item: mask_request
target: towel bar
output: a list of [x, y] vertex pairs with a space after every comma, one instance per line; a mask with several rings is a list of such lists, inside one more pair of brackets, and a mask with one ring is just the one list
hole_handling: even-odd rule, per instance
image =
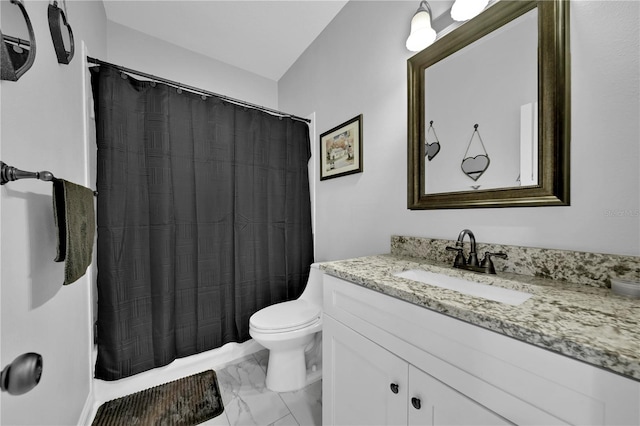
[[0, 171], [0, 184], [3, 185], [11, 181], [28, 178], [33, 178], [38, 179], [44, 181], [51, 181], [55, 179], [54, 175], [50, 171], [30, 172], [24, 171], [8, 165], [0, 161], [1, 170]]
[[[27, 178], [38, 179], [44, 181], [52, 181], [56, 179], [54, 175], [51, 172], [47, 171], [32, 172], [24, 171], [8, 165], [0, 160], [0, 185], [3, 185], [9, 182], [21, 179], [29, 179]], [[98, 191], [94, 191], [94, 196], [98, 195]]]

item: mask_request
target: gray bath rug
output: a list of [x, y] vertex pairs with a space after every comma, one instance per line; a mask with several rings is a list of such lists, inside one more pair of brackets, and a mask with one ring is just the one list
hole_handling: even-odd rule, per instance
[[216, 375], [212, 369], [204, 372], [151, 388], [120, 398], [106, 402], [100, 406], [93, 421], [92, 426], [149, 425], [170, 425], [191, 426], [204, 422], [221, 414], [224, 410]]

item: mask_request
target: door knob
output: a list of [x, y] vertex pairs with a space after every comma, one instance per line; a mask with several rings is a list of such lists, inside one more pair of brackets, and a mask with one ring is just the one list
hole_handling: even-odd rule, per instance
[[0, 375], [0, 387], [1, 391], [6, 391], [10, 394], [15, 395], [19, 395], [28, 392], [39, 383], [42, 373], [43, 363], [42, 356], [36, 353], [26, 353], [19, 356], [10, 364], [3, 369]]
[[395, 394], [397, 394], [399, 391], [399, 386], [397, 384], [393, 383], [391, 383], [390, 386], [391, 391]]
[[411, 397], [411, 402], [414, 408], [418, 410], [421, 408], [421, 401], [419, 398], [413, 397], [412, 399]]

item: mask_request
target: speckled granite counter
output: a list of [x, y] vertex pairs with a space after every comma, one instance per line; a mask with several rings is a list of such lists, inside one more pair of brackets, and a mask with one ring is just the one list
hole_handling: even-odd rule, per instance
[[[640, 381], [640, 299], [633, 299], [617, 296], [607, 289], [531, 276], [500, 272], [496, 275], [485, 275], [451, 268], [449, 264], [413, 257], [389, 254], [322, 263], [320, 267], [327, 273], [371, 289], [523, 341], [588, 363], [631, 378]], [[502, 287], [523, 291], [533, 294], [531, 298], [517, 307], [487, 300], [393, 276], [395, 272], [418, 268]]]

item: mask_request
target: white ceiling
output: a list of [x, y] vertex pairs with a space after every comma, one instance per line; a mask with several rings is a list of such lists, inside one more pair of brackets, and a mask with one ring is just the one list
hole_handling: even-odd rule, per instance
[[138, 0], [104, 0], [104, 6], [109, 20], [171, 43], [276, 81], [281, 77], [345, 5], [348, 0], [297, 0], [293, 1], [251, 0], [150, 1]]

